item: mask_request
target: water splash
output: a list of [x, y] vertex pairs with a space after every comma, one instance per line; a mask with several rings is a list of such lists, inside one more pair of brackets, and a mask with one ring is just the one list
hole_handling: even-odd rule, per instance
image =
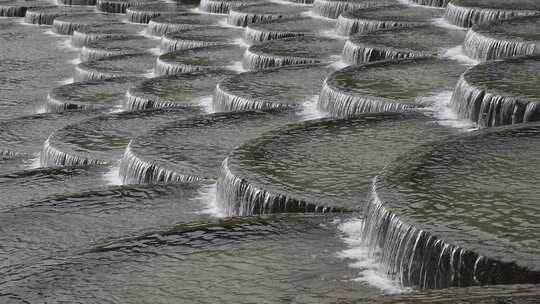
[[249, 50], [244, 51], [243, 58], [243, 67], [249, 70], [254, 70], [285, 66], [290, 65], [312, 64], [320, 62], [318, 59], [296, 57], [276, 56], [254, 53]]
[[432, 113], [437, 120], [435, 121], [441, 125], [459, 129], [470, 130], [476, 129], [475, 125], [472, 121], [460, 118], [457, 112], [451, 107], [452, 91], [444, 91], [437, 94], [431, 96], [419, 98], [417, 102], [428, 105], [423, 109]]
[[460, 64], [469, 65], [474, 65], [479, 64], [479, 61], [469, 57], [464, 53], [463, 47], [464, 46], [460, 45], [455, 47], [447, 49], [441, 53], [440, 57], [442, 58], [455, 60], [459, 62]]
[[230, 70], [239, 73], [243, 73], [249, 71], [245, 69], [242, 61], [236, 61], [231, 65], [227, 67]]
[[120, 162], [118, 161], [113, 165], [109, 167], [108, 171], [103, 174], [103, 179], [106, 181], [107, 185], [117, 186], [119, 185], [123, 185], [123, 181], [120, 177]]
[[350, 259], [354, 261], [349, 267], [359, 270], [359, 277], [354, 280], [364, 282], [385, 292], [391, 294], [404, 293], [412, 290], [409, 288], [402, 287], [399, 282], [388, 277], [385, 271], [384, 265], [380, 264], [372, 255], [370, 250], [363, 241], [362, 234], [364, 225], [364, 221], [360, 219], [354, 219], [339, 224], [338, 228], [341, 233], [341, 239], [349, 248], [338, 253], [338, 257]]
[[299, 113], [299, 116], [304, 120], [311, 120], [323, 118], [327, 116], [327, 113], [326, 113], [322, 111], [317, 107], [317, 103], [319, 98], [319, 95], [313, 95], [305, 98], [305, 100]]
[[221, 218], [227, 217], [227, 214], [223, 212], [216, 200], [217, 187], [216, 183], [209, 185], [204, 185], [199, 189], [195, 200], [199, 202], [201, 206], [206, 206], [203, 210], [198, 213], [202, 214], [207, 214], [214, 217]]
[[227, 92], [221, 88], [220, 84], [217, 84], [214, 92], [213, 99], [213, 108], [217, 111], [235, 111], [256, 110], [281, 107], [284, 106], [278, 103], [267, 102], [263, 100], [259, 100], [252, 98], [248, 98], [231, 94]]
[[61, 85], [66, 85], [71, 84], [75, 82], [74, 79], [75, 78], [69, 78], [65, 79], [57, 82]]
[[522, 41], [518, 40], [503, 40], [491, 38], [476, 32], [474, 29], [470, 29], [467, 33], [463, 46], [464, 53], [468, 56], [476, 60], [481, 60], [483, 61], [499, 59], [507, 57], [523, 55], [531, 55], [536, 53], [540, 53], [540, 46], [533, 42]]
[[100, 160], [93, 159], [87, 156], [67, 153], [57, 148], [50, 143], [51, 136], [45, 142], [42, 149], [40, 156], [40, 165], [45, 167], [50, 166], [72, 166], [95, 165], [102, 165], [106, 163]]
[[214, 109], [213, 102], [213, 96], [209, 95], [211, 96], [206, 96], [200, 97], [195, 100], [195, 104], [199, 105], [203, 110], [205, 113], [210, 114], [214, 113], [217, 111]]

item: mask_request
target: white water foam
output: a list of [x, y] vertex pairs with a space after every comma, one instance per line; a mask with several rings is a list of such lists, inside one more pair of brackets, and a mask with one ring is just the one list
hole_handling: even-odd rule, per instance
[[288, 1], [280, 0], [269, 0], [268, 2], [284, 5], [298, 6], [307, 7], [312, 6], [312, 4], [302, 3], [297, 3]]
[[[189, 10], [189, 11], [193, 13], [200, 14], [215, 15], [225, 17], [229, 14], [227, 14], [215, 13], [203, 11], [201, 11], [199, 7], [196, 7]], [[218, 21], [215, 25], [220, 25]], [[224, 20], [220, 20], [220, 22], [222, 21]], [[226, 22], [226, 17], [225, 20]]]
[[238, 26], [234, 25], [228, 23], [226, 19], [222, 20], [221, 20], [217, 22], [217, 25], [221, 27], [230, 28], [239, 28], [243, 29], [243, 27], [242, 26]]
[[432, 24], [438, 27], [444, 28], [452, 30], [459, 30], [464, 31], [468, 29], [454, 25], [450, 23], [443, 17], [439, 17], [437, 18], [432, 19]]
[[195, 100], [195, 103], [202, 107], [205, 112], [205, 113], [210, 114], [217, 112], [214, 110], [213, 103], [213, 96], [209, 95], [211, 96], [207, 96], [201, 97]]
[[106, 181], [107, 185], [123, 185], [122, 178], [121, 180], [120, 173], [120, 160], [113, 165], [111, 167], [110, 166], [108, 171], [103, 174], [103, 179]]
[[328, 114], [318, 109], [317, 105], [319, 97], [319, 95], [313, 95], [308, 97], [307, 96], [302, 106], [300, 113], [299, 111], [299, 116], [304, 120], [312, 120], [326, 117], [327, 115]]
[[81, 63], [82, 62], [80, 58], [81, 57], [77, 57], [73, 59], [67, 61], [68, 64], [76, 65]]
[[340, 70], [350, 65], [350, 64], [346, 62], [342, 59], [341, 55], [335, 55], [337, 56], [333, 56], [336, 61], [330, 64], [329, 67], [337, 71], [338, 70]]
[[236, 38], [238, 39], [234, 39], [233, 41], [235, 45], [238, 45], [243, 48], [247, 48], [246, 49], [250, 47], [251, 45], [242, 38]]
[[148, 52], [153, 55], [158, 56], [162, 55], [163, 53], [159, 47], [153, 47], [155, 48], [150, 48], [149, 47]]
[[320, 19], [328, 21], [332, 21], [337, 22], [337, 20], [335, 19], [330, 18], [319, 15], [315, 13], [311, 10], [305, 12], [302, 12], [300, 15], [304, 17], [309, 17], [317, 19]]
[[161, 40], [161, 37], [159, 36], [155, 36], [148, 33], [146, 29], [143, 30], [139, 32], [138, 31], [138, 35], [140, 35], [146, 38], [156, 40]]
[[347, 36], [343, 36], [336, 33], [334, 29], [330, 29], [326, 30], [320, 31], [318, 33], [319, 36], [326, 38], [340, 40], [347, 40], [350, 38]]
[[231, 70], [235, 72], [242, 73], [249, 71], [243, 67], [242, 61], [236, 61], [235, 63], [227, 67], [230, 71]]
[[60, 83], [58, 84], [65, 85], [74, 83], [74, 78], [67, 78], [69, 79], [65, 79], [57, 82]]
[[462, 129], [467, 131], [476, 129], [475, 125], [472, 121], [460, 119], [455, 111], [451, 108], [450, 104], [453, 92], [449, 91], [445, 91], [440, 93], [426, 97], [419, 98], [417, 102], [428, 105], [424, 110], [429, 112], [436, 118], [436, 122], [441, 125], [459, 129]]
[[215, 182], [214, 184], [202, 186], [198, 192], [195, 200], [199, 202], [201, 206], [206, 206], [203, 210], [198, 213], [202, 214], [207, 214], [214, 217], [222, 218], [228, 216], [220, 207], [217, 202], [217, 185]]
[[455, 60], [464, 65], [475, 65], [480, 63], [479, 61], [471, 58], [464, 54], [463, 47], [464, 46], [460, 45], [455, 47], [447, 49], [439, 56], [442, 58]]
[[404, 293], [411, 289], [402, 287], [399, 282], [391, 279], [384, 270], [384, 266], [378, 262], [373, 258], [369, 249], [364, 244], [362, 240], [363, 220], [359, 219], [353, 220], [349, 220], [338, 225], [338, 229], [342, 232], [341, 238], [348, 248], [338, 253], [338, 257], [352, 259], [354, 262], [349, 265], [351, 268], [359, 270], [359, 277], [353, 280], [366, 283], [389, 294]]
[[156, 74], [154, 69], [151, 69], [149, 70], [145, 73], [141, 75], [142, 77], [149, 78], [154, 78], [159, 76]]
[[40, 156], [38, 153], [35, 157], [24, 162], [24, 167], [31, 170], [33, 169], [37, 169], [42, 167], [41, 165], [41, 161]]

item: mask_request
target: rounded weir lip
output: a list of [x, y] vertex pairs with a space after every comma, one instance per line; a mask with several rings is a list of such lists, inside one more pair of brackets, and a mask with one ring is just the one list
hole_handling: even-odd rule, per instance
[[[319, 95], [318, 108], [328, 113], [332, 116], [345, 116], [368, 112], [393, 112], [428, 106], [423, 100], [440, 92], [452, 90], [457, 82], [465, 67], [448, 60], [429, 57], [414, 58], [383, 61], [348, 67], [331, 74], [325, 81]], [[415, 79], [411, 79], [410, 75], [415, 75]]]
[[176, 106], [199, 106], [202, 99], [212, 95], [217, 83], [227, 77], [235, 74], [232, 70], [212, 70], [196, 71], [187, 73], [161, 76], [147, 80], [129, 88], [124, 108], [128, 110], [136, 110]]
[[315, 0], [313, 4], [312, 11], [313, 13], [322, 17], [333, 19], [337, 19], [343, 12], [348, 11], [359, 9], [375, 7], [387, 7], [396, 5], [396, 1], [392, 0]]
[[540, 283], [540, 265], [538, 237], [537, 203], [532, 197], [537, 194], [533, 175], [537, 173], [524, 158], [534, 149], [540, 133], [540, 125], [536, 123], [524, 125], [487, 129], [463, 134], [446, 140], [420, 146], [399, 158], [386, 167], [374, 183], [372, 197], [364, 209], [366, 219], [363, 232], [367, 241], [374, 250], [381, 249], [385, 253], [378, 258], [386, 265], [389, 273], [398, 277], [404, 285], [414, 285], [424, 288], [441, 288], [457, 286]]
[[492, 21], [475, 25], [468, 32], [463, 47], [464, 53], [474, 59], [482, 61], [500, 59], [507, 57], [526, 55], [540, 54], [540, 16], [523, 16], [497, 20]]
[[335, 26], [335, 21], [331, 20], [322, 20], [309, 17], [287, 17], [258, 23], [247, 26], [244, 35], [245, 40], [253, 42], [265, 42], [263, 41], [292, 37], [319, 34], [323, 32], [331, 30]]
[[88, 43], [82, 47], [79, 58], [82, 62], [96, 60], [113, 56], [146, 53], [152, 53], [152, 49], [156, 47], [159, 44], [155, 41], [139, 35], [125, 35], [127, 36], [122, 36], [106, 38], [91, 42]]
[[213, 108], [217, 111], [231, 111], [254, 110], [287, 107], [300, 107], [311, 98], [317, 95], [326, 76], [334, 70], [324, 64], [291, 66], [247, 72], [227, 77], [216, 85], [213, 101]]
[[369, 191], [372, 179], [387, 163], [405, 150], [413, 148], [420, 142], [426, 142], [452, 133], [449, 129], [433, 123], [431, 118], [416, 112], [409, 113], [387, 113], [367, 114], [345, 119], [321, 119], [288, 126], [266, 133], [237, 147], [228, 157], [223, 164], [217, 187], [218, 202], [228, 215], [244, 215], [281, 212], [305, 212], [360, 211], [361, 203]]
[[120, 175], [124, 183], [151, 183], [177, 181], [190, 182], [216, 179], [223, 160], [232, 149], [247, 139], [256, 137], [267, 131], [300, 120], [292, 111], [269, 111], [224, 113], [218, 113], [193, 117], [164, 124], [139, 136], [132, 140], [126, 149], [120, 165]]
[[97, 25], [87, 28], [82, 28], [74, 30], [72, 34], [71, 40], [71, 44], [75, 47], [81, 48], [85, 45], [99, 40], [106, 39], [121, 39], [127, 36], [137, 35], [144, 30], [144, 26], [142, 25], [129, 24], [121, 22], [118, 23]]
[[110, 13], [125, 14], [127, 8], [134, 6], [138, 6], [145, 5], [158, 2], [155, 0], [96, 0], [96, 9], [100, 11]]
[[168, 16], [172, 16], [180, 14], [189, 13], [191, 9], [193, 9], [193, 4], [181, 2], [176, 3], [170, 2], [157, 2], [155, 3], [137, 6], [133, 6], [126, 9], [126, 14], [127, 18], [130, 22], [144, 24], [148, 24], [150, 20], [157, 17]]
[[419, 8], [399, 5], [385, 7], [375, 7], [360, 9], [352, 11], [347, 11], [341, 14], [338, 19], [335, 28], [335, 32], [339, 35], [347, 36], [357, 33], [364, 33], [388, 28], [403, 27], [413, 27], [430, 23], [434, 18], [442, 16], [441, 9], [426, 8], [418, 9]]
[[461, 117], [474, 121], [481, 127], [487, 127], [535, 121], [540, 120], [540, 91], [537, 80], [539, 76], [540, 66], [540, 55], [510, 58], [500, 61], [488, 61], [475, 66], [466, 71], [461, 77], [454, 91], [451, 102], [452, 106]]
[[344, 41], [337, 39], [313, 36], [300, 36], [294, 37], [267, 41], [263, 43], [253, 45], [244, 53], [242, 63], [245, 69], [252, 70], [292, 65], [300, 65], [326, 63], [328, 64], [337, 61], [337, 56], [342, 50]]
[[350, 64], [361, 64], [375, 61], [419, 57], [438, 56], [445, 51], [462, 43], [465, 36], [465, 32], [446, 29], [429, 24], [410, 27], [384, 29], [351, 36], [344, 47], [342, 55], [343, 60]]
[[46, 7], [51, 5], [51, 3], [47, 1], [35, 0], [5, 0], [0, 2], [0, 17], [25, 17], [28, 10], [41, 7]]
[[158, 75], [167, 75], [183, 73], [202, 70], [231, 69], [234, 64], [240, 60], [243, 48], [237, 45], [212, 45], [210, 46], [206, 46], [176, 51], [164, 54], [157, 58], [155, 66], [155, 73]]
[[235, 39], [239, 39], [242, 37], [243, 29], [230, 28], [215, 26], [205, 26], [203, 27], [189, 28], [179, 31], [166, 33], [161, 40], [160, 47], [163, 52], [170, 52], [214, 45], [228, 45], [235, 44]]
[[418, 5], [434, 7], [438, 7], [442, 8], [446, 7], [451, 0], [406, 0]]
[[100, 80], [108, 78], [127, 77], [143, 77], [153, 72], [152, 70], [155, 60], [155, 56], [148, 53], [138, 53], [134, 54], [117, 55], [96, 60], [84, 62], [79, 64], [75, 67], [74, 78], [75, 81], [89, 81]]
[[535, 15], [540, 13], [540, 2], [533, 0], [452, 0], [448, 5], [445, 14], [445, 19], [450, 23], [457, 26], [468, 28], [474, 25], [499, 19], [504, 19], [517, 16]]
[[88, 13], [93, 12], [93, 8], [80, 7], [66, 6], [45, 6], [39, 7], [29, 8], [26, 12], [25, 18], [25, 22], [29, 24], [44, 25], [52, 25], [55, 18], [62, 16], [67, 16], [71, 15], [84, 14]]
[[101, 26], [108, 23], [111, 24], [120, 23], [122, 18], [117, 15], [113, 15], [102, 13], [99, 14], [93, 13], [79, 14], [59, 16], [55, 18], [52, 25], [52, 29], [55, 33], [63, 35], [72, 35], [75, 30], [81, 30], [93, 28], [95, 26]]
[[204, 28], [218, 24], [220, 20], [224, 20], [222, 17], [221, 19], [214, 15], [201, 14], [197, 13], [181, 13], [183, 14], [171, 15], [167, 15], [154, 18], [148, 23], [147, 33], [156, 36], [162, 36], [168, 33], [189, 29]]
[[260, 4], [245, 5], [230, 9], [227, 19], [229, 25], [245, 27], [249, 25], [265, 21], [288, 17], [301, 16], [301, 14], [307, 12], [310, 8], [302, 6], [294, 6], [283, 4], [269, 2]]

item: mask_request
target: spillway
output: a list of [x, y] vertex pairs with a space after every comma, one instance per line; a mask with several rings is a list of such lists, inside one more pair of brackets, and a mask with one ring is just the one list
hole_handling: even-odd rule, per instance
[[57, 87], [48, 93], [46, 109], [51, 112], [59, 112], [69, 110], [76, 110], [111, 109], [119, 106], [123, 104], [127, 89], [143, 80], [139, 78], [128, 77], [124, 78], [120, 77], [118, 78], [105, 79], [97, 81], [78, 82]]
[[392, 0], [379, 0], [375, 1], [371, 0], [358, 0], [354, 1], [348, 0], [315, 0], [312, 8], [312, 12], [317, 15], [324, 17], [333, 19], [337, 19], [343, 12], [366, 8], [379, 7], [391, 6], [396, 5], [396, 1]]
[[132, 6], [137, 6], [144, 5], [155, 1], [152, 0], [96, 0], [96, 9], [102, 12], [122, 14], [125, 14], [127, 9]]
[[[448, 91], [453, 89], [465, 67], [457, 65], [453, 61], [434, 58], [413, 58], [378, 62], [356, 66], [351, 66], [336, 72], [326, 79], [319, 95], [318, 108], [334, 116], [347, 116], [367, 112], [391, 112], [402, 111], [413, 108], [428, 106], [422, 102], [423, 98], [435, 95], [442, 91]], [[412, 79], [411, 75], [416, 75]]]
[[237, 45], [216, 45], [212, 46], [209, 46], [183, 50], [167, 53], [158, 57], [155, 68], [156, 75], [168, 75], [188, 72], [202, 70], [223, 69], [229, 68], [241, 59], [241, 56], [244, 49]]
[[440, 288], [459, 286], [530, 283], [540, 283], [539, 243], [537, 186], [535, 182], [537, 171], [530, 161], [539, 139], [539, 124], [531, 124], [505, 128], [497, 128], [470, 133], [448, 140], [421, 146], [395, 161], [385, 169], [374, 184], [372, 196], [364, 208], [365, 221], [363, 231], [366, 245], [372, 247], [374, 257], [385, 265], [386, 271], [406, 285], [418, 286], [422, 288]]
[[228, 14], [231, 8], [234, 8], [245, 5], [255, 4], [264, 1], [256, 0], [201, 0], [199, 5], [199, 9], [203, 12], [215, 14]]
[[379, 30], [351, 36], [343, 48], [342, 59], [349, 64], [361, 64], [375, 61], [408, 58], [432, 56], [438, 56], [446, 50], [461, 44], [465, 36], [463, 31], [452, 30], [431, 25], [423, 25], [419, 26], [400, 28], [392, 28], [383, 30]]
[[158, 2], [154, 3], [138, 6], [126, 8], [126, 15], [128, 20], [134, 23], [148, 24], [151, 19], [162, 16], [173, 16], [179, 14], [188, 13], [194, 6], [191, 4], [178, 2], [162, 3]]
[[474, 25], [495, 20], [518, 16], [533, 15], [540, 13], [540, 2], [533, 0], [493, 0], [489, 1], [485, 0], [453, 0], [448, 5], [445, 14], [445, 19], [450, 23], [457, 26], [468, 28]]
[[140, 136], [131, 141], [125, 152], [121, 162], [120, 174], [124, 183], [152, 183], [178, 181], [187, 182], [217, 179], [222, 161], [233, 148], [241, 143], [247, 138], [253, 138], [269, 130], [297, 121], [299, 117], [288, 111], [269, 111], [265, 112], [243, 112], [228, 114], [217, 113], [183, 120], [179, 120], [163, 125]]
[[229, 216], [279, 212], [322, 212], [356, 210], [371, 188], [371, 181], [387, 162], [397, 156], [399, 152], [413, 148], [419, 142], [426, 142], [451, 133], [447, 128], [433, 124], [430, 118], [419, 114], [368, 114], [346, 119], [325, 119], [307, 122], [267, 133], [256, 139], [246, 142], [231, 153], [223, 165], [217, 187], [219, 205]]
[[131, 36], [139, 34], [140, 32], [144, 30], [144, 26], [140, 25], [121, 23], [115, 23], [113, 24], [109, 24], [95, 25], [90, 28], [84, 28], [75, 30], [72, 35], [71, 40], [71, 44], [75, 47], [80, 48], [90, 43], [100, 40], [108, 39], [110, 40], [119, 38], [121, 39], [127, 36]]
[[79, 64], [75, 67], [74, 76], [74, 81], [91, 81], [119, 77], [143, 77], [153, 72], [153, 67], [156, 57], [148, 53], [140, 53], [138, 54], [117, 55], [97, 60], [84, 62]]
[[442, 8], [447, 6], [450, 1], [451, 0], [408, 0], [415, 4], [426, 6], [436, 7], [440, 7]]
[[333, 70], [325, 65], [304, 65], [300, 66], [285, 67], [248, 72], [228, 77], [222, 81], [216, 86], [213, 98], [213, 109], [217, 111], [231, 111], [254, 110], [273, 108], [292, 107], [300, 107], [309, 100], [318, 94], [326, 76]]
[[507, 57], [526, 55], [540, 54], [540, 34], [538, 34], [540, 30], [540, 16], [526, 16], [524, 17], [516, 17], [508, 19], [497, 20], [476, 25], [468, 31], [466, 38], [463, 44], [464, 53], [470, 57], [482, 61], [500, 59]]
[[44, 25], [52, 25], [55, 18], [61, 16], [65, 16], [88, 13], [93, 11], [92, 9], [84, 7], [60, 6], [45, 6], [43, 7], [39, 7], [31, 8], [26, 11], [25, 18], [25, 22], [29, 24]]
[[246, 70], [252, 70], [277, 67], [291, 65], [325, 63], [330, 63], [337, 60], [335, 55], [339, 54], [343, 47], [343, 41], [338, 39], [312, 36], [300, 36], [296, 37], [267, 41], [263, 43], [251, 46], [244, 54], [242, 64]]
[[243, 30], [239, 29], [214, 26], [207, 26], [203, 28], [198, 27], [191, 29], [187, 29], [175, 32], [171, 32], [164, 35], [161, 40], [160, 47], [163, 52], [170, 52], [214, 45], [221, 45], [234, 44], [236, 39], [240, 39], [242, 36]]
[[162, 36], [167, 33], [179, 31], [187, 29], [201, 29], [218, 24], [220, 20], [224, 21], [226, 18], [220, 18], [214, 15], [210, 15], [194, 13], [181, 13], [183, 14], [169, 16], [167, 15], [154, 18], [148, 23], [147, 33], [156, 36]]
[[59, 16], [55, 18], [52, 25], [52, 29], [55, 33], [63, 35], [72, 35], [75, 30], [83, 29], [87, 29], [107, 23], [117, 23], [121, 22], [121, 17], [114, 15], [102, 14], [88, 13], [90, 14], [85, 14], [70, 16], [71, 15], [63, 16]]
[[358, 33], [364, 33], [381, 29], [400, 27], [410, 27], [430, 23], [432, 19], [443, 15], [441, 10], [427, 8], [423, 9], [419, 9], [415, 7], [403, 6], [390, 6], [388, 7], [380, 7], [361, 9], [345, 12], [339, 16], [335, 28], [335, 32], [340, 35], [346, 36]]
[[464, 73], [457, 84], [452, 97], [451, 104], [460, 116], [475, 122], [481, 127], [487, 127], [535, 121], [540, 119], [539, 107], [540, 93], [537, 80], [538, 70], [540, 66], [540, 59], [537, 55], [530, 57], [513, 58], [503, 61], [489, 61], [473, 67]]
[[246, 28], [244, 35], [245, 40], [254, 43], [277, 39], [300, 36], [313, 35], [326, 32], [332, 29], [335, 25], [335, 21], [329, 20], [321, 20], [310, 17], [290, 17], [288, 18], [282, 18], [249, 25]]
[[303, 6], [293, 6], [277, 3], [268, 2], [268, 3], [241, 6], [230, 10], [227, 21], [229, 25], [246, 27], [248, 25], [265, 21], [289, 17], [299, 16], [303, 13], [308, 11], [308, 8]]
[[180, 74], [163, 76], [150, 79], [133, 86], [127, 92], [127, 96], [124, 108], [128, 110], [136, 110], [176, 106], [199, 106], [202, 99], [207, 98], [213, 94], [216, 84], [226, 77], [233, 75], [234, 71], [217, 69], [213, 70], [198, 71]]
[[131, 138], [150, 129], [158, 124], [177, 119], [189, 117], [200, 113], [200, 109], [184, 107], [171, 108], [129, 112], [102, 115], [64, 127], [54, 132], [44, 143], [41, 153], [40, 161], [42, 166], [73, 166], [78, 165], [109, 164], [120, 158], [124, 149], [128, 144]]

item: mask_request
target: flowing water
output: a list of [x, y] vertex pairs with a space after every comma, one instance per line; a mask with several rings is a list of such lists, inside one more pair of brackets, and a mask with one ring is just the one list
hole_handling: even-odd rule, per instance
[[[359, 303], [423, 303], [528, 304], [540, 300], [540, 286], [515, 284], [540, 284], [537, 170], [535, 154], [539, 139], [538, 48], [538, 16], [540, 8], [535, 0], [207, 0], [0, 0], [0, 223], [0, 303]], [[505, 286], [470, 287], [494, 284]]]

